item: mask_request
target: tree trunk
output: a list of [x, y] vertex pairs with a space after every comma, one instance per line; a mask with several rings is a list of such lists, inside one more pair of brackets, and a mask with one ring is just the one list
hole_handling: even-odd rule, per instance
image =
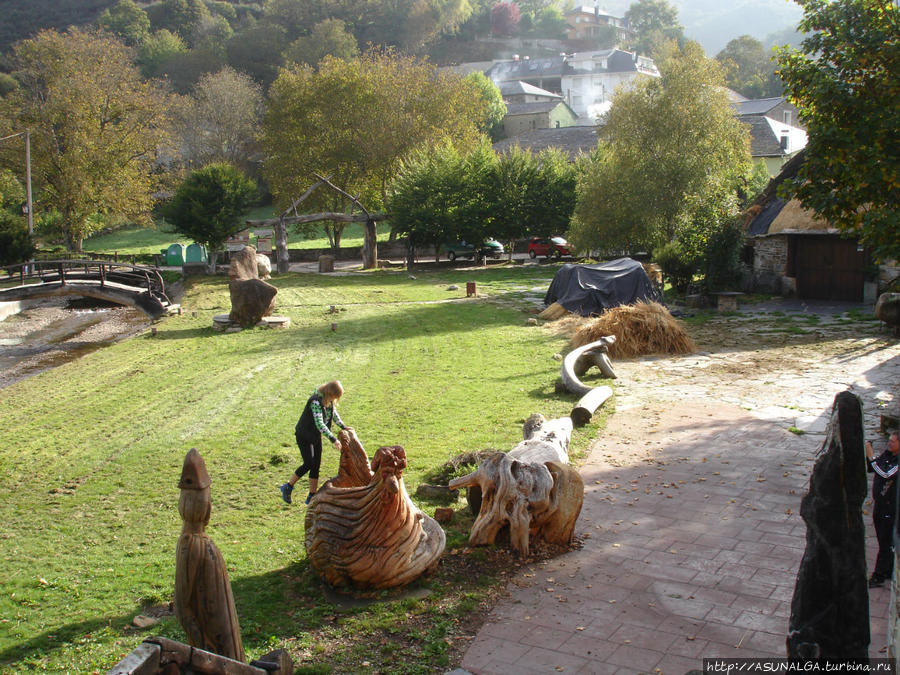
[[415, 262], [415, 246], [413, 242], [409, 241], [407, 247], [407, 271], [410, 272], [413, 270]]
[[373, 269], [377, 267], [377, 238], [376, 221], [370, 219], [365, 222], [365, 231], [363, 251], [363, 269]]
[[281, 217], [275, 226], [276, 238], [277, 264], [277, 270], [281, 275], [289, 271], [290, 260], [287, 244], [287, 228], [283, 217]]
[[218, 252], [216, 251], [214, 247], [210, 246], [210, 249], [208, 253], [208, 265], [209, 263], [208, 272], [209, 274], [214, 275], [216, 274], [216, 268]]

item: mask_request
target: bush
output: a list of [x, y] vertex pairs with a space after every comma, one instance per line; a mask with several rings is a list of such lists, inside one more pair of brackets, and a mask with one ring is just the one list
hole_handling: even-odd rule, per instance
[[696, 255], [688, 251], [681, 242], [675, 240], [667, 243], [654, 251], [654, 259], [661, 267], [664, 275], [679, 294], [685, 293], [695, 274], [699, 271], [700, 261]]
[[33, 256], [35, 249], [23, 218], [14, 215], [7, 212], [0, 211], [0, 266], [13, 265], [27, 261]]
[[732, 221], [710, 234], [705, 252], [706, 266], [706, 285], [708, 291], [729, 290], [734, 290], [739, 287], [741, 278], [740, 253], [744, 238], [743, 229], [738, 221]]

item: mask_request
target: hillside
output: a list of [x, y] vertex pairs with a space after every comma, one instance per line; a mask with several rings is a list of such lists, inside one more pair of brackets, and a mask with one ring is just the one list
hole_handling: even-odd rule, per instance
[[81, 25], [93, 23], [103, 10], [115, 4], [116, 0], [3, 0], [2, 5], [3, 19], [0, 23], [0, 53], [6, 54], [15, 42], [34, 35], [43, 28], [65, 29], [71, 25]]

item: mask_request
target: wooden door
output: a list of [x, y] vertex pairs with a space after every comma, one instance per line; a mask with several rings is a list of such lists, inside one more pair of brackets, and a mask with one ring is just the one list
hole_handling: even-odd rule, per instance
[[798, 297], [806, 299], [853, 301], [860, 302], [863, 298], [865, 253], [857, 250], [857, 242], [834, 236], [799, 235], [794, 237], [795, 253], [794, 263]]

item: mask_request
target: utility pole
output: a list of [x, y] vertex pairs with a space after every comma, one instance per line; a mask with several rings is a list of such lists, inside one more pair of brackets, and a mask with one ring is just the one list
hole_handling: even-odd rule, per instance
[[30, 130], [26, 129], [25, 133], [26, 180], [26, 203], [28, 231], [30, 237], [33, 236], [33, 216], [32, 193], [31, 170], [30, 135]]
[[30, 130], [26, 129], [25, 131], [12, 134], [8, 136], [0, 138], [0, 142], [20, 136], [25, 136], [26, 185], [26, 206], [28, 229], [29, 236], [33, 235], [33, 211], [32, 196], [31, 173], [30, 140]]

